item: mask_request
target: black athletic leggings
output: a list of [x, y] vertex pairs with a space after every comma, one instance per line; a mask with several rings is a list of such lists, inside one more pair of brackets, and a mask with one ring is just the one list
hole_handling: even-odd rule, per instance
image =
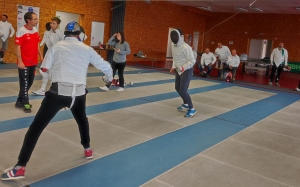
[[18, 67], [19, 81], [19, 88], [20, 88], [18, 97], [17, 102], [25, 104], [29, 104], [28, 91], [32, 85], [34, 80], [36, 68], [36, 66], [27, 66], [26, 69], [19, 69]]
[[[44, 95], [46, 95], [42, 102], [41, 106], [35, 117], [26, 134], [24, 140], [22, 148], [19, 155], [17, 165], [21, 166], [25, 166], [29, 160], [39, 138], [42, 132], [59, 110], [65, 107], [69, 107], [71, 104], [72, 98], [68, 96], [63, 96], [51, 93], [49, 91]], [[81, 96], [77, 96], [75, 99], [74, 105], [72, 106], [71, 111], [78, 125], [81, 138], [81, 143], [85, 149], [90, 147], [89, 125], [85, 110], [86, 110], [86, 94]]]
[[[274, 80], [275, 77], [275, 80], [276, 83], [279, 82], [280, 77], [281, 73], [283, 70], [283, 65], [281, 64], [277, 67], [275, 63], [274, 63], [272, 67], [272, 69], [270, 77], [270, 82], [273, 82]], [[275, 76], [277, 70], [277, 73], [276, 78]]]
[[[124, 75], [123, 75], [126, 64], [126, 62], [122, 63], [117, 63], [113, 61], [111, 67], [112, 65], [113, 73], [113, 77], [115, 76], [116, 72], [116, 70], [118, 70], [119, 82], [119, 87], [123, 87], [124, 89]], [[105, 85], [109, 88], [111, 84], [111, 83]]]

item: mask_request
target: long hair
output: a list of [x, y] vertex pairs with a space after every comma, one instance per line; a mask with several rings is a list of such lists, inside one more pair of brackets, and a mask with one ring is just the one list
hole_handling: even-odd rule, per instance
[[117, 32], [120, 33], [121, 37], [121, 39], [120, 43], [123, 44], [125, 40], [124, 32], [122, 31]]

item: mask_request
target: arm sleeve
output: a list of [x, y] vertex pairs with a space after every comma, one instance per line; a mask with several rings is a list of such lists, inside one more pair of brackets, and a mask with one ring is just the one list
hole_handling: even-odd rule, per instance
[[46, 55], [44, 60], [41, 65], [41, 67], [45, 68], [49, 70], [52, 69], [54, 60], [55, 51], [55, 47], [53, 47], [53, 48], [47, 51], [47, 55]]
[[10, 33], [11, 31], [10, 36], [11, 37], [15, 34], [15, 30], [10, 23]]
[[238, 67], [240, 63], [240, 57], [238, 55], [238, 61], [236, 65], [235, 63], [235, 67]]
[[131, 54], [129, 53], [131, 52], [130, 49], [129, 45], [126, 41], [126, 44], [124, 41], [125, 50], [120, 50], [120, 54], [125, 55]]
[[115, 46], [116, 43], [115, 36], [113, 36], [109, 39], [108, 43], [109, 45], [114, 46]]
[[110, 64], [106, 61], [98, 54], [97, 53], [96, 51], [91, 48], [90, 47], [91, 61], [91, 62], [97, 69], [102, 71], [105, 75], [109, 77], [109, 80], [112, 80], [113, 78], [113, 74], [112, 69]]
[[273, 50], [270, 57], [270, 65], [273, 65], [274, 57], [274, 50]]
[[184, 52], [184, 56], [187, 58], [187, 62], [185, 64], [184, 63], [182, 67], [186, 70], [192, 68], [194, 66], [195, 62], [195, 60], [192, 49], [190, 47], [186, 47], [188, 48], [185, 48]]
[[201, 59], [201, 64], [203, 67], [204, 63], [204, 54], [202, 54]]
[[22, 45], [23, 41], [23, 38], [20, 32], [21, 31], [17, 31], [16, 35], [15, 44], [18, 45]]
[[288, 52], [289, 51], [285, 50], [285, 66], [289, 65], [288, 64]]
[[216, 60], [217, 60], [215, 56], [216, 55], [214, 55], [211, 53], [213, 61], [212, 64], [215, 64]]

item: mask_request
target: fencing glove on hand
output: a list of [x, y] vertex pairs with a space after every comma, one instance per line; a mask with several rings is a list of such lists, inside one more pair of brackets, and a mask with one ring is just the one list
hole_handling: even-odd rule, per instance
[[103, 74], [102, 79], [105, 83], [111, 83], [113, 79], [113, 77], [111, 76], [104, 75]]

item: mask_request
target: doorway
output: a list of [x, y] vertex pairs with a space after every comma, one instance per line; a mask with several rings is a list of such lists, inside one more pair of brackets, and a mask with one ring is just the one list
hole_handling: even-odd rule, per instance
[[272, 40], [268, 40], [254, 39], [250, 39], [249, 56], [249, 58], [256, 59], [262, 59], [266, 57], [270, 57], [272, 48], [273, 42]]

